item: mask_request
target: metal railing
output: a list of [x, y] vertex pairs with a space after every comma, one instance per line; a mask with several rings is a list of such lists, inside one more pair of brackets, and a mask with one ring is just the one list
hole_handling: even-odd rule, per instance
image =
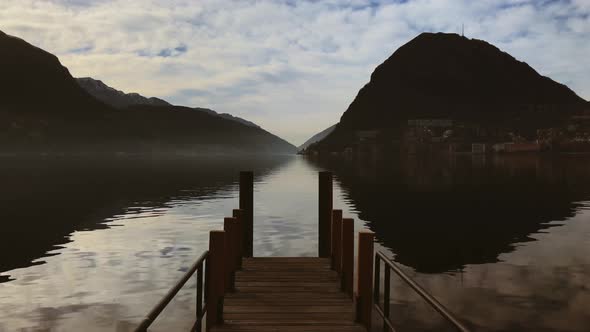
[[196, 320], [191, 330], [199, 332], [202, 330], [202, 321], [206, 311], [206, 305], [208, 297], [207, 284], [208, 286], [209, 255], [209, 251], [205, 251], [178, 282], [170, 289], [166, 295], [147, 315], [136, 329], [135, 332], [146, 332], [148, 328], [165, 308], [172, 300], [189, 279], [197, 272], [196, 297]]
[[[384, 331], [396, 331], [389, 318], [390, 292], [390, 287], [391, 271], [393, 271], [434, 309], [444, 318], [455, 327], [457, 331], [466, 332], [471, 331], [466, 327], [445, 307], [407, 275], [388, 258], [382, 252], [375, 252], [375, 259], [374, 288], [374, 303], [376, 310], [383, 319], [383, 325]], [[383, 306], [380, 306], [379, 300], [380, 298], [380, 262], [384, 261], [384, 276], [383, 299]]]

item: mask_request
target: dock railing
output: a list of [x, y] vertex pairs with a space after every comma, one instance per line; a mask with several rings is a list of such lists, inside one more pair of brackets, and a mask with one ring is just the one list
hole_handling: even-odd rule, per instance
[[145, 317], [135, 331], [140, 332], [145, 332], [181, 289], [192, 276], [197, 272], [196, 297], [196, 320], [192, 327], [191, 331], [201, 331], [202, 320], [207, 310], [206, 305], [208, 296], [207, 291], [208, 280], [209, 280], [207, 271], [209, 270], [209, 251], [205, 251], [199, 258], [183, 276]]
[[[378, 313], [383, 319], [384, 331], [395, 331], [389, 316], [390, 292], [391, 270], [420, 296], [448, 322], [453, 325], [457, 331], [466, 332], [471, 331], [462, 323], [443, 305], [406, 274], [392, 261], [381, 252], [375, 253], [375, 271], [374, 276], [375, 280], [374, 293], [374, 302], [375, 308]], [[383, 306], [379, 304], [380, 295], [380, 270], [381, 262], [384, 263]]]
[[142, 321], [135, 331], [142, 332], [146, 331], [192, 276], [196, 273], [197, 280], [196, 285], [196, 319], [191, 329], [198, 332], [202, 331], [203, 318], [207, 313], [206, 326], [206, 332], [214, 326], [223, 322], [223, 310], [224, 294], [235, 291], [235, 272], [240, 269], [243, 253], [243, 226], [241, 222], [243, 214], [242, 210], [237, 209], [233, 211], [233, 217], [224, 218], [224, 230], [214, 230], [209, 232], [209, 250], [204, 252], [201, 256], [182, 277], [155, 306]]

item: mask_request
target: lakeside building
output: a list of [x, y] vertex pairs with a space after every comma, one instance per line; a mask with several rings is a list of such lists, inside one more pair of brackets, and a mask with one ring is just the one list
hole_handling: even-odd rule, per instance
[[[391, 128], [367, 128], [355, 131], [350, 142], [340, 151], [325, 151], [320, 154], [340, 155], [349, 158], [358, 158], [377, 157], [394, 154], [410, 155], [447, 154], [466, 154], [483, 155], [493, 153], [539, 153], [543, 151], [564, 152], [590, 152], [590, 110], [571, 115], [567, 121], [560, 123], [558, 127], [533, 129], [528, 127], [526, 131], [519, 131], [511, 127], [509, 123], [504, 126], [498, 123], [485, 125], [471, 121], [459, 121], [455, 119], [443, 118], [421, 118], [409, 119], [399, 127]], [[311, 151], [307, 154], [318, 153]]]
[[509, 142], [507, 143], [498, 143], [493, 145], [492, 148], [494, 152], [503, 153], [501, 152], [507, 153], [530, 152], [541, 152], [541, 144], [538, 142]]

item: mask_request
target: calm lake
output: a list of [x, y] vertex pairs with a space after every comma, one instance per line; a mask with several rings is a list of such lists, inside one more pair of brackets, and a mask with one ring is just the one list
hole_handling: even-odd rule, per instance
[[[537, 156], [461, 157], [446, 159], [363, 160], [358, 162], [308, 160], [300, 156], [278, 156], [263, 158], [113, 158], [107, 162], [88, 158], [0, 159], [0, 331], [130, 331], [208, 246], [208, 231], [222, 228], [223, 218], [238, 206], [238, 171], [255, 171], [254, 216], [254, 255], [259, 256], [317, 256], [317, 171], [329, 170], [334, 173], [334, 208], [344, 209], [344, 216], [354, 218], [356, 231], [366, 227], [376, 232], [376, 250], [382, 250], [469, 326], [478, 331], [589, 331], [590, 323], [590, 156], [541, 157]], [[401, 331], [451, 331], [450, 327], [399, 279], [392, 278], [392, 318]], [[192, 279], [155, 323], [153, 331], [189, 330], [194, 318], [196, 280]]]

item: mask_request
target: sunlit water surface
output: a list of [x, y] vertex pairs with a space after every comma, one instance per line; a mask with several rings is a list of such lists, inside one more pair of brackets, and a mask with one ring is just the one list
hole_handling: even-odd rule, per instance
[[[293, 156], [253, 160], [118, 160], [107, 163], [77, 161], [3, 162], [1, 204], [6, 211], [3, 225], [0, 284], [0, 331], [130, 331], [208, 246], [208, 231], [222, 228], [223, 218], [238, 206], [237, 183], [239, 169], [255, 170], [255, 216], [254, 255], [259, 256], [313, 256], [317, 254], [317, 171], [328, 169], [335, 173], [334, 206], [355, 219], [355, 230], [368, 227], [377, 233], [377, 249], [386, 251], [416, 280], [477, 331], [589, 331], [590, 322], [590, 213], [587, 209], [590, 195], [590, 161], [586, 159], [544, 160], [536, 157], [486, 160], [451, 160], [423, 163], [413, 160], [393, 162], [365, 161], [361, 163], [319, 162]], [[449, 327], [398, 279], [392, 280], [392, 316], [402, 331], [439, 330]], [[156, 322], [153, 330], [188, 330], [192, 324], [195, 307], [195, 283], [193, 277]]]

